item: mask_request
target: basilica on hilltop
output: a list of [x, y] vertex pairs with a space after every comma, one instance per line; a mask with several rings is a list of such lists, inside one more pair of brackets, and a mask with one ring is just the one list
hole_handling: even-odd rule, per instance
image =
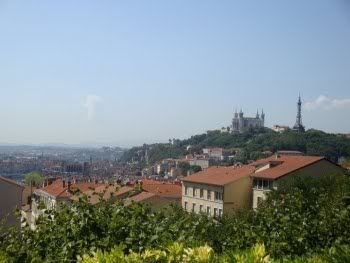
[[232, 120], [231, 131], [233, 133], [239, 133], [243, 131], [244, 129], [249, 128], [260, 128], [264, 127], [265, 117], [263, 110], [262, 111], [260, 115], [258, 111], [257, 112], [255, 117], [244, 117], [244, 113], [241, 109], [239, 113], [235, 112], [234, 117]]

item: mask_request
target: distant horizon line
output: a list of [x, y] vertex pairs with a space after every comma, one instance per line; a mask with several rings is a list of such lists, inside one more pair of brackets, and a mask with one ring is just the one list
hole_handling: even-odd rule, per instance
[[[133, 147], [137, 147], [144, 144], [148, 144], [167, 143], [169, 140], [160, 141], [152, 142], [135, 143], [127, 145], [123, 145], [118, 143], [112, 142], [93, 142], [71, 143], [54, 142], [46, 143], [28, 143], [6, 142], [0, 142], [0, 147], [50, 147], [65, 148], [63, 147], [80, 149], [87, 148], [96, 148], [111, 147], [115, 147], [123, 149], [129, 149]], [[329, 134], [342, 134], [346, 135], [350, 134], [350, 132], [330, 132], [313, 128], [307, 129], [309, 130], [313, 129], [325, 132]], [[206, 133], [209, 131], [222, 130], [220, 129], [214, 129], [205, 131], [205, 132], [192, 135], [193, 136]], [[188, 138], [183, 138], [179, 140], [187, 139]], [[268, 127], [264, 128], [272, 129]], [[178, 137], [174, 139], [179, 139]], [[171, 139], [173, 138], [168, 138]]]

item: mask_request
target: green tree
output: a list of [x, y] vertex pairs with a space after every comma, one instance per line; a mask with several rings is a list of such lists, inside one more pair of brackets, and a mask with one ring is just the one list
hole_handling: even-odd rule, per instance
[[38, 186], [42, 184], [44, 180], [43, 176], [38, 172], [32, 172], [25, 175], [25, 181], [26, 185], [31, 186]]
[[202, 171], [202, 170], [201, 166], [197, 165], [194, 165], [190, 166], [190, 169], [195, 173]]
[[190, 164], [187, 162], [182, 162], [178, 164], [178, 167], [181, 171], [182, 176], [187, 176], [187, 173], [191, 168]]

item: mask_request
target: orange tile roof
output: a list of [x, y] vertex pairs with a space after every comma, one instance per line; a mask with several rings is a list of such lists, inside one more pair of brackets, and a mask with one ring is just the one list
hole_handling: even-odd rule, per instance
[[128, 197], [128, 202], [132, 202], [132, 201], [136, 202], [140, 202], [148, 199], [152, 197], [156, 196], [156, 194], [148, 192], [143, 191], [143, 192], [140, 193], [129, 198]]
[[162, 197], [175, 198], [181, 198], [182, 193], [182, 189], [180, 185], [176, 184], [169, 183], [165, 183], [154, 181], [157, 182], [153, 184], [149, 183], [151, 182], [143, 183], [142, 187], [144, 191], [158, 195]]
[[[105, 200], [108, 200], [113, 197], [117, 198], [123, 195], [133, 191], [134, 189], [131, 187], [123, 186], [125, 187], [120, 187], [116, 185], [100, 185], [93, 190], [89, 190], [82, 193], [88, 196], [89, 198], [89, 202], [92, 204], [96, 204], [100, 202], [100, 194], [103, 194], [102, 198]], [[70, 199], [74, 200], [78, 200], [79, 197], [75, 196], [74, 196]]]
[[[250, 176], [253, 177], [271, 179], [277, 179], [294, 171], [305, 167], [319, 161], [324, 160], [324, 157], [312, 156], [281, 156], [277, 158], [274, 156], [264, 159], [262, 159], [248, 165], [245, 165], [241, 167], [211, 167], [205, 171], [199, 172], [190, 176], [181, 179], [185, 182], [190, 182], [199, 183], [222, 186], [233, 182], [241, 178]], [[255, 173], [256, 170], [264, 166], [266, 164], [271, 164], [271, 168], [266, 169]]]
[[213, 167], [209, 168], [205, 171], [202, 171], [186, 177], [181, 180], [187, 182], [202, 183], [206, 184], [222, 186], [231, 183], [244, 177], [248, 177], [255, 169], [254, 167], [247, 165], [248, 166], [236, 167]]
[[151, 185], [156, 184], [162, 184], [162, 182], [160, 181], [148, 179], [143, 179], [142, 181], [142, 185], [151, 184]]
[[268, 169], [252, 174], [252, 177], [270, 179], [277, 179], [290, 173], [325, 159], [324, 157], [314, 156], [281, 156], [277, 158], [274, 156], [264, 159], [260, 160], [250, 165], [260, 166], [266, 164], [274, 162], [280, 162], [279, 164]]
[[[68, 182], [65, 183], [65, 187], [63, 187], [63, 181], [62, 179], [58, 179], [51, 184], [41, 189], [40, 189], [34, 191], [38, 193], [40, 192], [44, 192], [56, 198], [68, 198], [72, 196], [72, 194], [67, 191], [68, 189]], [[78, 190], [83, 193], [89, 190], [95, 189], [100, 186], [105, 184], [100, 184], [85, 182], [80, 182], [71, 185], [71, 191]]]

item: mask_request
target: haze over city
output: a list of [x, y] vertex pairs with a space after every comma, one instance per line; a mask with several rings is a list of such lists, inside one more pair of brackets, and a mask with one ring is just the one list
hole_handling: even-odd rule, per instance
[[313, 128], [336, 133], [350, 133], [350, 93], [350, 4], [346, 1], [330, 1], [322, 0], [281, 2], [277, 1], [220, 1], [220, 5], [212, 1], [56, 1], [11, 1], [0, 1], [0, 116], [2, 120], [0, 142], [23, 144], [56, 143], [78, 144], [85, 143], [127, 146], [166, 141], [170, 138], [181, 138], [230, 125], [235, 109], [242, 109], [248, 115], [254, 116], [257, 110], [265, 109], [267, 127], [277, 124], [292, 126], [295, 122], [297, 97], [300, 92], [303, 102], [303, 122], [307, 129]]

